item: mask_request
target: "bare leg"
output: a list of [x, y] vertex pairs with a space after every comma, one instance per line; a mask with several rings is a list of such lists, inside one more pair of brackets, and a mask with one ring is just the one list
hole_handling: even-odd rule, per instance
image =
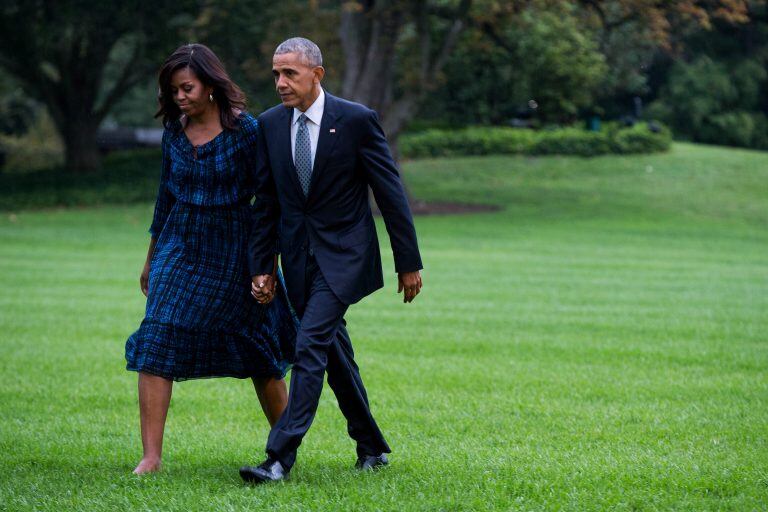
[[164, 427], [172, 392], [173, 381], [155, 375], [139, 372], [138, 384], [142, 445], [143, 445], [143, 458], [133, 472], [139, 474], [158, 471], [161, 465], [161, 458]]
[[284, 379], [267, 378], [261, 379], [254, 378], [253, 381], [256, 392], [263, 411], [271, 426], [274, 426], [287, 406], [288, 396], [287, 387]]

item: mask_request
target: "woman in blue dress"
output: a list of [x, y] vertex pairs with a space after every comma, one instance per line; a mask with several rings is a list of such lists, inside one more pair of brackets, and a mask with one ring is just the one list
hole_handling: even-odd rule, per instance
[[251, 295], [251, 280], [247, 265], [247, 245], [253, 209], [254, 181], [258, 121], [245, 111], [245, 96], [229, 77], [217, 56], [202, 44], [180, 46], [165, 62], [159, 74], [159, 112], [165, 127], [162, 142], [162, 176], [152, 224], [147, 260], [140, 278], [141, 291], [147, 296], [145, 317], [137, 331], [127, 341], [125, 351], [128, 370], [137, 371], [143, 457], [134, 472], [138, 474], [160, 470], [163, 433], [174, 380], [224, 376], [253, 379], [259, 401], [270, 424], [275, 424], [288, 402], [284, 377], [293, 359], [297, 321], [288, 302], [276, 262], [275, 269], [279, 283], [271, 303], [262, 306]]

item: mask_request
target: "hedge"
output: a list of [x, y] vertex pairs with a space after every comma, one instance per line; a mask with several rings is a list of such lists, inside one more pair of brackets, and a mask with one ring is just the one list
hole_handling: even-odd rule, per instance
[[161, 156], [159, 149], [130, 150], [112, 153], [105, 158], [101, 170], [91, 173], [73, 173], [61, 168], [54, 168], [22, 173], [0, 173], [0, 211], [65, 206], [80, 206], [110, 204], [129, 204], [139, 202], [151, 202], [156, 198], [159, 181]]
[[554, 155], [552, 154], [587, 156], [593, 156], [613, 153], [620, 154], [660, 152], [669, 149], [672, 140], [670, 130], [656, 124], [653, 131], [648, 124], [643, 123], [628, 127], [610, 127], [602, 131], [594, 132], [576, 128], [562, 128], [551, 130], [534, 131], [526, 129], [502, 127], [473, 127], [460, 130], [428, 130], [416, 133], [407, 133], [401, 136], [398, 146], [403, 157], [412, 158], [499, 154]]

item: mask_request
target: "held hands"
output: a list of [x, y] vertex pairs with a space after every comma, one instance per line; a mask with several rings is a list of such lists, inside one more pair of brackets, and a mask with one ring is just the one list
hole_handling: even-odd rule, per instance
[[420, 271], [416, 271], [414, 272], [404, 272], [398, 274], [398, 293], [404, 292], [403, 303], [411, 303], [419, 293], [423, 285]]
[[273, 300], [274, 296], [276, 280], [274, 275], [268, 274], [264, 275], [257, 275], [252, 277], [252, 281], [251, 294], [260, 304], [264, 305], [268, 304]]

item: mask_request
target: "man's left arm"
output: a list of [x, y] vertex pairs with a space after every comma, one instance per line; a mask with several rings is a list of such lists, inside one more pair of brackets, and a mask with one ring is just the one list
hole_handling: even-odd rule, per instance
[[377, 204], [384, 219], [392, 248], [396, 270], [399, 282], [398, 293], [405, 290], [404, 301], [409, 302], [416, 296], [421, 288], [421, 280], [420, 271], [423, 267], [418, 246], [415, 228], [410, 208], [403, 184], [375, 111], [370, 110], [365, 119], [366, 124], [360, 152], [363, 167]]
[[256, 129], [250, 132], [249, 146], [250, 154], [255, 158], [250, 163], [254, 189], [255, 200], [251, 208], [251, 225], [248, 241], [248, 269], [252, 279], [252, 295], [262, 304], [270, 302], [275, 286], [274, 277], [277, 265], [277, 229], [280, 212], [268, 152], [268, 148], [263, 127], [257, 123]]

